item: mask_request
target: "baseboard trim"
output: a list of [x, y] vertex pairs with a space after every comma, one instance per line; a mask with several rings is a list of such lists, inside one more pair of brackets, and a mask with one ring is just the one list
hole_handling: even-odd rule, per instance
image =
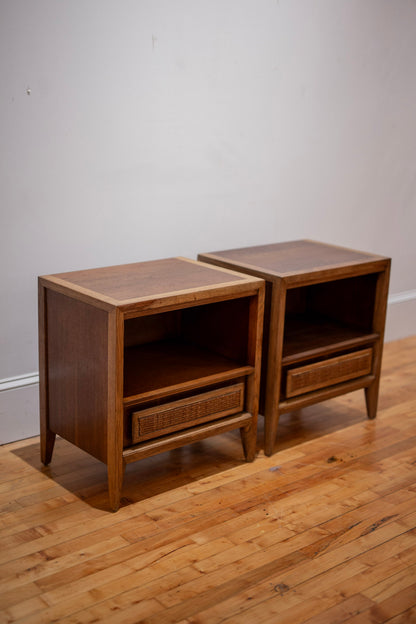
[[21, 388], [38, 384], [39, 382], [39, 374], [36, 372], [35, 372], [8, 378], [0, 380], [0, 392]]
[[405, 291], [390, 295], [389, 294], [388, 301], [388, 305], [407, 302], [409, 301], [416, 300], [416, 290], [408, 290], [410, 291]]

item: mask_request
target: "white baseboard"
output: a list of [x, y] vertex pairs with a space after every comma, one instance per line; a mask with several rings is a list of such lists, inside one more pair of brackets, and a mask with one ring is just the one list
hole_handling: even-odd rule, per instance
[[[38, 384], [39, 380], [37, 372], [0, 380], [0, 445], [10, 442], [35, 436], [39, 434], [39, 413]], [[386, 326], [385, 342], [390, 341], [416, 334], [416, 290], [411, 290], [389, 296]]]
[[389, 294], [388, 301], [388, 305], [407, 302], [410, 301], [416, 300], [416, 290], [408, 290], [410, 291], [405, 291], [398, 293], [390, 295]]
[[0, 444], [2, 444], [39, 435], [39, 388], [38, 383], [25, 384], [24, 378], [28, 376], [21, 376], [20, 385], [5, 390], [3, 380], [1, 384], [4, 388], [0, 393]]
[[0, 392], [15, 389], [23, 388], [23, 387], [35, 385], [39, 383], [39, 376], [38, 372], [35, 372], [24, 375], [17, 376], [0, 380]]
[[395, 294], [389, 296], [386, 322], [385, 341], [388, 342], [407, 337], [412, 335], [416, 335], [416, 289]]

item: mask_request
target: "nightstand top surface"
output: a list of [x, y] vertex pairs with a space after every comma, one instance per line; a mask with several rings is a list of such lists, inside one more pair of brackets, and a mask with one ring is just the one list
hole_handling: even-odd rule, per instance
[[387, 261], [385, 257], [309, 240], [297, 240], [286, 242], [220, 251], [203, 254], [199, 256], [201, 260], [217, 258], [236, 270], [240, 269], [251, 269], [258, 274], [275, 276], [284, 278], [301, 274], [311, 274], [321, 271], [336, 270], [341, 267], [383, 261]]
[[260, 283], [257, 278], [239, 274], [229, 270], [216, 267], [199, 262], [178, 257], [130, 264], [112, 266], [43, 276], [40, 278], [45, 285], [59, 285], [65, 289], [83, 293], [93, 299], [105, 301], [116, 306], [148, 299], [153, 300], [158, 297], [165, 298], [171, 295], [175, 296], [180, 293], [231, 287], [237, 283], [242, 285]]

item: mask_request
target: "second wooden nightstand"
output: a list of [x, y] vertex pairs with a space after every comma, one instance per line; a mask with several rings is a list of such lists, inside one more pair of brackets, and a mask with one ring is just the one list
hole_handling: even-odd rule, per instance
[[370, 254], [307, 240], [289, 242], [200, 254], [197, 259], [219, 266], [226, 267], [267, 280], [266, 293], [260, 410], [265, 416], [265, 454], [273, 454], [279, 415], [361, 388], [365, 389], [368, 418], [376, 417], [390, 267], [390, 259]]

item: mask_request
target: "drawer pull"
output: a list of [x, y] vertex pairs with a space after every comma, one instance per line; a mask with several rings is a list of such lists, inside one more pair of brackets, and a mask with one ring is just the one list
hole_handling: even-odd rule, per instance
[[288, 370], [286, 382], [286, 397], [292, 397], [328, 386], [369, 374], [372, 366], [372, 349], [369, 348], [322, 361]]
[[135, 412], [132, 415], [132, 438], [133, 444], [148, 439], [193, 426], [242, 411], [244, 403], [244, 383], [235, 384], [182, 399]]

